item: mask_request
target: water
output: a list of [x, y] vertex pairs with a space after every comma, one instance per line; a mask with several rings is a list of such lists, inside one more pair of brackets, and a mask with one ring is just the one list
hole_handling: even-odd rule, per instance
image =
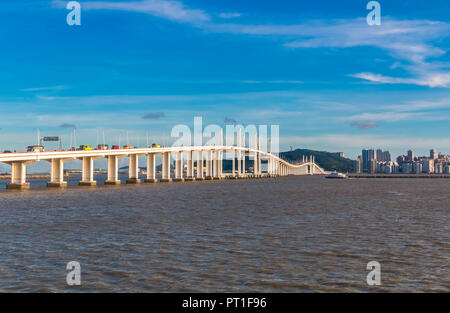
[[[322, 177], [285, 177], [275, 179], [199, 182], [92, 188], [70, 187], [66, 190], [46, 190], [44, 181], [32, 181], [32, 190], [24, 192], [0, 191], [0, 291], [175, 292], [292, 292], [388, 291], [399, 292], [422, 291], [450, 291], [449, 208], [450, 199], [448, 179], [377, 179], [327, 180]], [[66, 286], [66, 264], [73, 260], [81, 263], [82, 286], [77, 287]], [[366, 284], [367, 263], [373, 260], [380, 262], [382, 286], [370, 287]], [[75, 185], [77, 180], [75, 176], [68, 185]]]

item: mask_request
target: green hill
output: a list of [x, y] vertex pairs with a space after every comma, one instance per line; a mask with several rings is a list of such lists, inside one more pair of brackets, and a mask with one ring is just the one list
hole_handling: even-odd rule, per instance
[[280, 154], [285, 160], [293, 162], [300, 161], [302, 160], [303, 156], [308, 157], [311, 155], [315, 157], [315, 162], [325, 170], [328, 171], [336, 171], [345, 173], [348, 172], [354, 172], [354, 161], [345, 157], [341, 157], [339, 153], [332, 153], [323, 151], [319, 151], [304, 149], [296, 149], [296, 150], [285, 152], [281, 152]]

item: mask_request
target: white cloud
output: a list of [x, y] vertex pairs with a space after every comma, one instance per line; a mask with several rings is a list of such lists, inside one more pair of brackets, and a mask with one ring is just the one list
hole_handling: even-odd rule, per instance
[[245, 80], [241, 82], [247, 84], [303, 84], [303, 82], [302, 81], [288, 80], [280, 80], [262, 81], [249, 80]]
[[[114, 10], [138, 12], [167, 19], [174, 21], [192, 23], [204, 22], [210, 20], [210, 17], [203, 10], [187, 9], [182, 2], [171, 0], [142, 0], [140, 1], [123, 2], [103, 1], [89, 1], [81, 3], [83, 9], [90, 10]], [[58, 7], [65, 6], [66, 2], [59, 0], [54, 0], [53, 4]]]
[[402, 78], [396, 77], [384, 76], [380, 74], [368, 73], [361, 73], [351, 74], [350, 76], [357, 78], [363, 79], [374, 83], [391, 84], [412, 84], [422, 86], [427, 86], [432, 88], [437, 87], [450, 88], [450, 73], [443, 72], [439, 73], [433, 72], [425, 73], [421, 76], [414, 78]]
[[220, 18], [227, 19], [237, 18], [241, 16], [241, 14], [239, 13], [220, 13], [219, 16]]
[[30, 92], [39, 91], [53, 91], [62, 90], [68, 88], [65, 86], [49, 86], [47, 87], [41, 87], [31, 88], [21, 89], [20, 91]]

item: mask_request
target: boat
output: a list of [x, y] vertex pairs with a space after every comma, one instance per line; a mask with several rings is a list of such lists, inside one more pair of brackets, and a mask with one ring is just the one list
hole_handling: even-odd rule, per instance
[[325, 178], [330, 179], [345, 179], [349, 178], [344, 174], [340, 173], [337, 173], [336, 171], [326, 176], [325, 177]]

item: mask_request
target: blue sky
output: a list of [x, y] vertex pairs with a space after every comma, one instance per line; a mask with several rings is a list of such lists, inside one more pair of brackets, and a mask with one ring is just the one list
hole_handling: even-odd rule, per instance
[[36, 141], [36, 128], [40, 129], [42, 135], [61, 135], [67, 145], [72, 125], [76, 127], [78, 143], [97, 143], [97, 130], [104, 129], [108, 144], [114, 144], [128, 131], [131, 145], [144, 145], [147, 131], [152, 141], [169, 141], [170, 130], [178, 123], [192, 125], [194, 116], [202, 116], [205, 124], [224, 124], [231, 119], [244, 124], [279, 124], [281, 151], [291, 146], [331, 151], [342, 151], [354, 159], [363, 147], [383, 148], [397, 155], [411, 148], [424, 155], [431, 147], [450, 154], [450, 141], [448, 134], [450, 123], [450, 57], [447, 53], [450, 41], [449, 1], [381, 1], [382, 25], [367, 26], [367, 1], [356, 0], [340, 1], [233, 1], [189, 0], [81, 1], [81, 26], [67, 26], [65, 1], [37, 0], [20, 0], [0, 4], [0, 67], [0, 108], [2, 115], [0, 122], [0, 149], [21, 150]]

